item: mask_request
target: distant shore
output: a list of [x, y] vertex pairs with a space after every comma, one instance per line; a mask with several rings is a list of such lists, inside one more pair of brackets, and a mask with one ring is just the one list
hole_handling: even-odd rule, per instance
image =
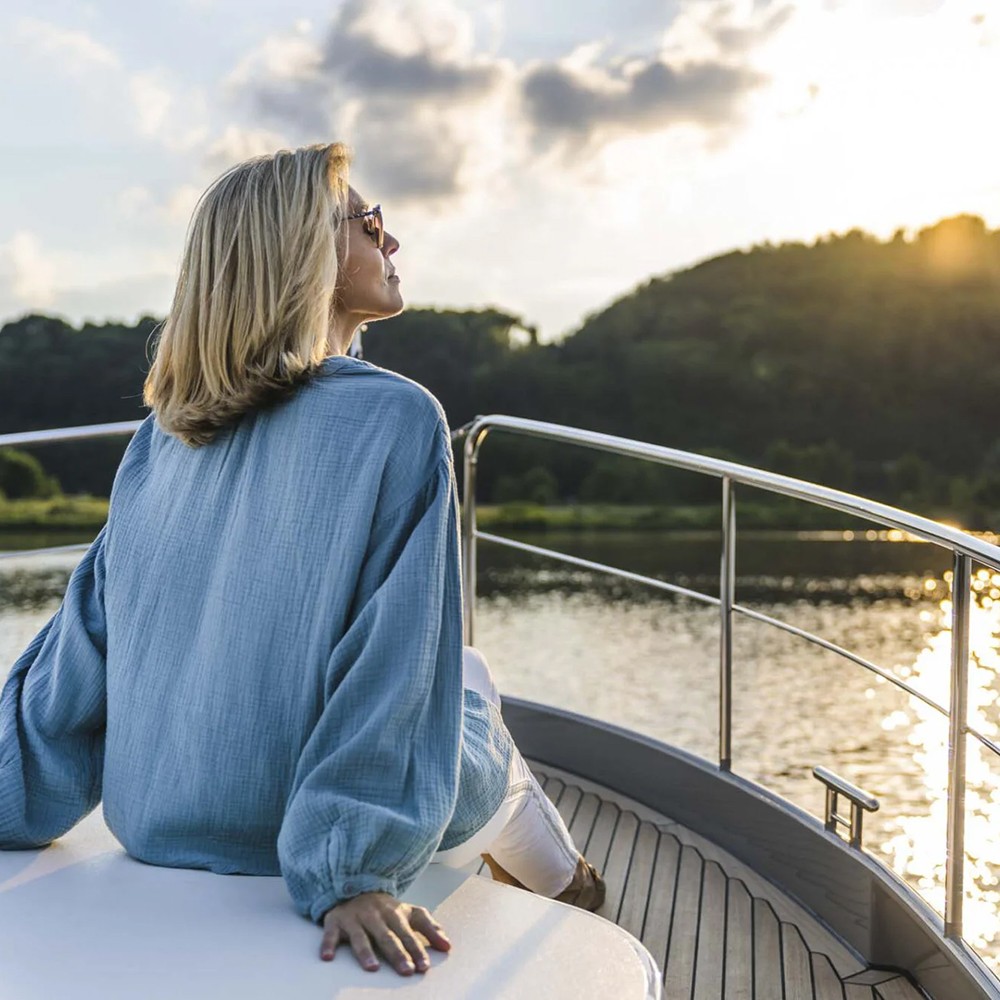
[[[720, 504], [688, 505], [633, 505], [587, 504], [544, 505], [522, 502], [511, 502], [499, 505], [483, 504], [477, 507], [477, 526], [484, 530], [528, 532], [563, 531], [661, 531], [719, 530], [721, 523]], [[56, 498], [0, 501], [0, 548], [4, 547], [1, 536], [28, 533], [65, 534], [97, 533], [107, 519], [108, 499], [80, 496]], [[767, 503], [737, 502], [737, 523], [739, 528], [771, 530], [865, 530], [876, 526], [859, 518], [805, 503], [780, 498]], [[960, 520], [946, 510], [934, 513], [920, 512], [934, 519], [956, 525]]]

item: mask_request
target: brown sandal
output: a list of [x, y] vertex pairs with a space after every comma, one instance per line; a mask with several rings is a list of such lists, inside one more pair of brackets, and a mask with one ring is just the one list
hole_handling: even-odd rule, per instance
[[[599, 909], [604, 902], [606, 894], [606, 882], [592, 865], [579, 854], [577, 866], [572, 879], [566, 889], [554, 898], [559, 901], [591, 911]], [[508, 872], [488, 853], [482, 853], [482, 857], [490, 870], [493, 880], [529, 891], [523, 884]]]
[[595, 911], [603, 905], [606, 895], [606, 883], [596, 869], [580, 854], [577, 866], [569, 886], [561, 893], [554, 898], [558, 901], [564, 902], [589, 911]]

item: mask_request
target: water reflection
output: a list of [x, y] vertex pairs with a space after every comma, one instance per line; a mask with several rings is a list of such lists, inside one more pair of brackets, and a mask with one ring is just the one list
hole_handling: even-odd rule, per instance
[[[885, 729], [905, 729], [929, 807], [925, 815], [898, 816], [880, 848], [887, 862], [921, 892], [940, 914], [945, 902], [945, 834], [947, 826], [948, 734], [940, 714], [917, 699], [910, 699], [905, 713], [893, 712], [882, 721]], [[996, 831], [1000, 825], [1000, 760], [971, 736], [967, 738], [965, 898], [964, 935], [975, 948], [994, 956], [994, 970], [1000, 947], [998, 925], [1000, 865]], [[998, 637], [1000, 633], [1000, 575], [982, 567], [974, 573], [970, 626], [969, 725], [996, 743], [998, 732]], [[921, 613], [928, 628], [924, 643], [911, 664], [898, 667], [899, 675], [939, 704], [947, 706], [950, 698], [951, 628], [952, 600], [942, 599], [934, 610]], [[950, 585], [952, 574], [948, 571], [941, 582]]]

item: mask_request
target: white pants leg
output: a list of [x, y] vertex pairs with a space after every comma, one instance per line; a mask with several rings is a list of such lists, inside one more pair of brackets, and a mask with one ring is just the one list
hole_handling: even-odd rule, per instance
[[[559, 813], [542, 789], [515, 746], [511, 764], [509, 792], [492, 818], [470, 839], [448, 850], [436, 852], [431, 861], [460, 869], [486, 851], [507, 871], [533, 892], [550, 897], [556, 896], [568, 886], [575, 871], [579, 853]], [[466, 646], [463, 652], [463, 685], [477, 691], [500, 708], [500, 697], [485, 658], [477, 649]]]

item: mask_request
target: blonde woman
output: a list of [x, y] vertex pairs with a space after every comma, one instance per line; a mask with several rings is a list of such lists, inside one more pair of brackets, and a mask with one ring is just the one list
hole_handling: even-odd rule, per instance
[[114, 480], [107, 523], [71, 576], [63, 602], [14, 665], [0, 695], [0, 848], [40, 847], [66, 832], [103, 799], [104, 821], [132, 857], [157, 865], [283, 876], [297, 911], [322, 927], [321, 956], [331, 959], [339, 942], [348, 941], [362, 967], [376, 969], [380, 953], [402, 975], [429, 968], [427, 946], [448, 951], [448, 938], [427, 910], [397, 899], [432, 860], [461, 867], [483, 852], [495, 878], [594, 910], [603, 901], [604, 883], [582, 856], [512, 742], [486, 661], [463, 643], [455, 481], [448, 428], [441, 406], [425, 388], [346, 353], [359, 325], [401, 311], [400, 279], [391, 259], [399, 244], [348, 183], [349, 151], [334, 143], [282, 151], [236, 165], [211, 184], [194, 210], [172, 307], [160, 333], [143, 394], [151, 412], [131, 439]]

